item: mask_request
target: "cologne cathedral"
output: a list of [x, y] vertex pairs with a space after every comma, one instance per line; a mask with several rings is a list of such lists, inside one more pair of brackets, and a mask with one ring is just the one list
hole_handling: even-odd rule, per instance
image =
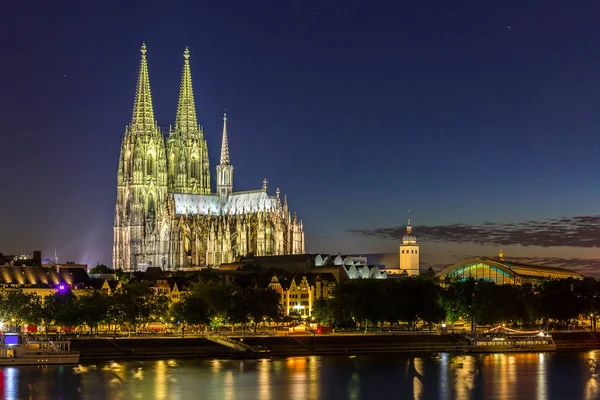
[[150, 88], [145, 45], [142, 45], [138, 80], [131, 123], [126, 128], [122, 142], [118, 170], [117, 195], [114, 226], [113, 267], [127, 271], [142, 270], [152, 266], [173, 269], [212, 267], [252, 254], [256, 256], [298, 254], [305, 253], [302, 221], [290, 213], [286, 198], [281, 202], [279, 188], [274, 196], [268, 196], [266, 179], [261, 189], [241, 192], [233, 192], [233, 169], [229, 156], [226, 114], [223, 119], [223, 127], [220, 162], [216, 167], [216, 193], [211, 192], [210, 169], [207, 145], [202, 128], [197, 121], [192, 85], [188, 49], [185, 50], [181, 85], [174, 127], [170, 128], [167, 137], [163, 136], [155, 119]]

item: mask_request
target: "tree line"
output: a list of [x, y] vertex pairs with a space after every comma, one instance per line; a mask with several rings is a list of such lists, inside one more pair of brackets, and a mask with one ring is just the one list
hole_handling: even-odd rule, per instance
[[445, 321], [452, 325], [460, 319], [472, 327], [501, 324], [518, 327], [541, 327], [545, 329], [565, 327], [581, 317], [589, 320], [591, 328], [595, 329], [600, 310], [600, 282], [594, 278], [555, 280], [548, 280], [538, 285], [526, 284], [521, 286], [509, 285], [497, 285], [493, 282], [472, 279], [448, 281], [441, 285], [429, 278], [417, 277], [395, 280], [354, 280], [339, 284], [333, 298], [317, 300], [313, 308], [313, 317], [318, 323], [340, 328], [360, 328], [388, 326], [393, 327], [403, 326], [408, 329], [414, 329], [418, 326], [430, 327]]
[[147, 282], [126, 284], [110, 295], [95, 291], [83, 295], [75, 296], [71, 291], [59, 292], [46, 296], [25, 292], [20, 289], [7, 289], [0, 292], [0, 321], [11, 330], [20, 330], [24, 324], [39, 326], [46, 332], [59, 327], [68, 329], [76, 327], [87, 327], [90, 333], [98, 333], [99, 326], [107, 326], [114, 334], [125, 329], [129, 334], [137, 332], [139, 327], [155, 322], [167, 323], [173, 326], [198, 325], [203, 326], [240, 325], [244, 331], [250, 323], [256, 328], [258, 324], [282, 319], [279, 293], [273, 290], [250, 287], [243, 287], [235, 283], [228, 283], [212, 280], [195, 282], [189, 291], [182, 296], [181, 301], [172, 304], [167, 296], [156, 293], [151, 284]]
[[[519, 327], [538, 327], [551, 328], [564, 327], [581, 317], [590, 321], [591, 328], [595, 329], [600, 310], [600, 282], [593, 278], [557, 280], [549, 280], [537, 285], [526, 284], [521, 286], [499, 285], [487, 281], [470, 279], [451, 281], [441, 285], [427, 277], [414, 277], [395, 280], [350, 280], [338, 284], [332, 298], [315, 300], [310, 321], [337, 328], [360, 329], [387, 327], [413, 329], [424, 326], [431, 327], [445, 321], [452, 324], [460, 319], [471, 326], [502, 324]], [[274, 290], [205, 278], [192, 284], [188, 291], [182, 292], [180, 301], [173, 303], [164, 295], [156, 293], [150, 282], [128, 283], [110, 295], [96, 291], [75, 297], [69, 290], [44, 297], [17, 289], [0, 290], [0, 321], [16, 330], [25, 324], [40, 326], [49, 331], [57, 327], [80, 327], [84, 330], [97, 333], [100, 326], [106, 327], [115, 334], [119, 331], [134, 333], [149, 323], [164, 322], [183, 331], [187, 325], [202, 328], [239, 325], [243, 331], [260, 325], [292, 320], [284, 315], [280, 293]]]

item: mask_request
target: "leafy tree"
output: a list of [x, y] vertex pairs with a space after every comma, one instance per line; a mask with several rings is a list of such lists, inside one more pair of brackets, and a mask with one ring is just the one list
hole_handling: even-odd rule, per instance
[[193, 292], [183, 296], [180, 301], [173, 304], [170, 309], [170, 313], [176, 321], [183, 324], [196, 325], [207, 325], [210, 321], [209, 310], [208, 306], [202, 297], [197, 292]]
[[88, 272], [91, 274], [114, 274], [115, 272], [114, 270], [103, 264], [98, 264]]
[[570, 278], [562, 280], [547, 280], [541, 286], [541, 291], [540, 306], [542, 314], [547, 322], [550, 319], [563, 323], [567, 323], [578, 316], [581, 311], [581, 302], [575, 290], [577, 285], [575, 280]]
[[25, 323], [38, 324], [37, 312], [39, 300], [37, 295], [33, 294], [25, 293], [20, 289], [11, 289], [0, 292], [0, 309], [3, 311], [0, 318], [4, 324], [13, 325], [17, 331]]
[[89, 327], [91, 331], [96, 330], [96, 335], [98, 332], [98, 325], [107, 320], [109, 307], [110, 298], [108, 296], [94, 290], [90, 295], [81, 296], [79, 300], [79, 308], [82, 314], [81, 318], [84, 323]]
[[158, 296], [150, 286], [150, 283], [132, 283], [124, 286], [111, 296], [111, 300], [108, 307], [108, 314], [109, 318], [115, 325], [115, 332], [118, 325], [126, 325], [128, 330], [130, 336], [133, 329], [135, 333], [139, 324], [148, 322], [159, 319], [167, 313], [168, 299], [164, 296]]
[[70, 291], [66, 293], [62, 293], [58, 292], [53, 295], [44, 297], [44, 306], [46, 318], [45, 322], [48, 326], [52, 326], [52, 324], [69, 328], [80, 325], [83, 321], [83, 314], [81, 309], [79, 306], [79, 299], [73, 295]]
[[326, 325], [331, 323], [332, 321], [329, 310], [327, 300], [323, 298], [319, 298], [313, 302], [313, 307], [311, 313], [312, 316], [318, 325]]

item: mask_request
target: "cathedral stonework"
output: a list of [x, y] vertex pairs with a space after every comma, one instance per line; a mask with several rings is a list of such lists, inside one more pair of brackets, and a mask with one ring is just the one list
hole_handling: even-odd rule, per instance
[[227, 119], [224, 115], [220, 163], [216, 168], [216, 193], [211, 193], [208, 151], [202, 128], [198, 125], [194, 100], [188, 50], [184, 52], [184, 64], [175, 124], [165, 141], [154, 116], [146, 55], [146, 46], [142, 45], [138, 80], [131, 123], [126, 127], [119, 160], [115, 214], [113, 252], [113, 267], [127, 271], [142, 270], [150, 266], [157, 266], [167, 269], [214, 267], [252, 253], [257, 256], [295, 254], [305, 253], [302, 221], [291, 215], [285, 198], [281, 201], [279, 188], [274, 196], [268, 196], [266, 179], [261, 189], [241, 192], [233, 192], [233, 167], [230, 163], [227, 132]]

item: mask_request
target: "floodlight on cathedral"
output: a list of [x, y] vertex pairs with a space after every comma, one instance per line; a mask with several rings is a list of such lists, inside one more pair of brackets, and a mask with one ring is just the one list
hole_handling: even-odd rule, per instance
[[197, 119], [191, 73], [189, 49], [185, 49], [183, 56], [183, 68], [175, 122], [165, 141], [158, 127], [153, 108], [147, 59], [147, 48], [143, 43], [132, 118], [125, 130], [118, 167], [113, 250], [113, 267], [130, 271], [155, 266], [171, 269], [217, 266], [250, 253], [260, 256], [304, 253], [304, 235], [302, 221], [292, 216], [285, 197], [282, 205], [278, 189], [275, 196], [268, 196], [265, 180], [261, 189], [241, 192], [233, 191], [233, 167], [230, 160], [227, 115], [223, 116], [220, 162], [216, 169], [216, 193], [211, 192], [210, 171], [207, 142]]

